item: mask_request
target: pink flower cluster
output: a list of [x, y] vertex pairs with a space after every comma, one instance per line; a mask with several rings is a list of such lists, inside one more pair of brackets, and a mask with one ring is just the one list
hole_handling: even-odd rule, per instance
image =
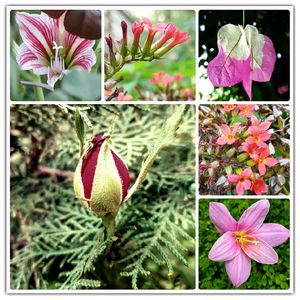
[[158, 88], [158, 89], [167, 94], [171, 92], [173, 91], [171, 90], [177, 90], [183, 99], [187, 100], [192, 99], [194, 99], [194, 94], [191, 88], [184, 88], [182, 87], [180, 82], [181, 82], [183, 78], [183, 74], [176, 73], [173, 75], [168, 74], [163, 71], [159, 71], [159, 72], [153, 74], [150, 83]]
[[[264, 179], [258, 176], [264, 176], [267, 171], [267, 167], [274, 167], [278, 162], [274, 157], [270, 156], [269, 146], [266, 143], [271, 137], [269, 130], [271, 122], [267, 121], [260, 122], [254, 114], [255, 105], [224, 105], [224, 110], [228, 112], [238, 108], [240, 117], [249, 119], [246, 124], [236, 123], [232, 129], [227, 125], [224, 124], [220, 126], [222, 134], [217, 140], [217, 144], [222, 146], [227, 144], [228, 145], [236, 144], [237, 147], [241, 146], [241, 152], [240, 156], [242, 161], [248, 159], [247, 164], [250, 166], [242, 170], [238, 171], [238, 174], [229, 174], [227, 177], [228, 181], [236, 185], [236, 191], [238, 195], [242, 195], [245, 191], [249, 190], [253, 192], [258, 196], [267, 191]], [[252, 168], [257, 167], [258, 174], [256, 174]]]

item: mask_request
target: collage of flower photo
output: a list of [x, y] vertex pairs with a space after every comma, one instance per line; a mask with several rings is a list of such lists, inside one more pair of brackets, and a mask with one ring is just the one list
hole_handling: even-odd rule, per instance
[[271, 292], [293, 293], [294, 234], [294, 108], [292, 71], [293, 53], [293, 7], [225, 7], [159, 5], [121, 6], [106, 5], [65, 7], [61, 6], [7, 6], [8, 65], [7, 69], [8, 87], [7, 94], [10, 162], [8, 195], [9, 237], [7, 292], [126, 293], [160, 292], [193, 294], [237, 292], [250, 293]]

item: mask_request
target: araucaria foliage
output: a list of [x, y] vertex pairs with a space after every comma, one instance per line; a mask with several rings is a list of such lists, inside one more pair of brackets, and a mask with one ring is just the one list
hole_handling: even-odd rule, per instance
[[[195, 215], [194, 176], [195, 156], [192, 138], [195, 131], [193, 121], [195, 117], [193, 107], [141, 106], [105, 106], [82, 105], [77, 107], [64, 105], [23, 106], [19, 105], [11, 108], [11, 289], [138, 289], [190, 289], [195, 287], [194, 253], [195, 247], [194, 238], [195, 234], [194, 221]], [[110, 131], [113, 145], [126, 163], [130, 172], [131, 185], [135, 182], [148, 153], [155, 153], [159, 148], [159, 155], [154, 161], [145, 179], [132, 196], [122, 204], [117, 216], [115, 234], [107, 239], [101, 218], [75, 198], [72, 181], [73, 173], [78, 162], [80, 148], [74, 127], [75, 116], [79, 114], [85, 125], [85, 141], [101, 132]], [[181, 116], [180, 123], [175, 136], [171, 137], [162, 133], [170, 130], [163, 125], [170, 116]]]

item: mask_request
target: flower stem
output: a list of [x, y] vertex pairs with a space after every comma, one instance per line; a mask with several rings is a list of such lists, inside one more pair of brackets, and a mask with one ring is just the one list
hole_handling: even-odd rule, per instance
[[161, 149], [170, 143], [173, 139], [179, 127], [183, 120], [183, 118], [188, 109], [188, 105], [183, 105], [178, 107], [172, 116], [171, 115], [162, 128], [160, 133], [156, 139], [156, 141], [149, 153], [146, 159], [143, 163], [142, 167], [134, 185], [131, 187], [123, 203], [131, 197], [138, 189], [141, 185], [154, 162]]
[[[104, 216], [106, 217], [102, 217], [102, 221], [105, 228], [104, 235], [104, 240], [108, 240], [110, 238], [114, 236], [115, 232], [115, 216]], [[110, 243], [107, 247], [105, 252], [107, 255], [110, 251], [112, 246], [112, 243]]]
[[245, 26], [245, 10], [243, 10], [243, 29]]
[[[42, 101], [44, 100], [44, 96], [43, 89], [40, 87], [35, 86], [33, 87], [34, 91], [35, 97], [37, 101]], [[41, 84], [41, 80], [40, 76], [36, 76], [36, 82], [39, 84]]]

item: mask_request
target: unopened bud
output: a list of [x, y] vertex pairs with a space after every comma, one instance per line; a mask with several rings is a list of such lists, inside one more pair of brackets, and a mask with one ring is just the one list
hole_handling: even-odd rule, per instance
[[74, 175], [74, 190], [77, 198], [85, 203], [94, 212], [101, 217], [111, 216], [115, 217], [120, 207], [127, 194], [130, 183], [129, 173], [126, 165], [120, 156], [113, 149], [108, 135], [102, 135], [100, 134], [94, 137], [80, 159]]

